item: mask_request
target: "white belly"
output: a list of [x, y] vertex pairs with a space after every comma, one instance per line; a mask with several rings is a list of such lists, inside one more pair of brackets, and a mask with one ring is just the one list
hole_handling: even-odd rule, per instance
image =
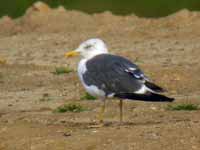
[[104, 91], [100, 89], [96, 86], [94, 85], [89, 85], [91, 86], [86, 85], [83, 79], [83, 74], [87, 71], [86, 64], [87, 59], [83, 59], [79, 62], [78, 69], [78, 75], [83, 85], [87, 92], [93, 96], [98, 97], [105, 97], [105, 95], [106, 95]]

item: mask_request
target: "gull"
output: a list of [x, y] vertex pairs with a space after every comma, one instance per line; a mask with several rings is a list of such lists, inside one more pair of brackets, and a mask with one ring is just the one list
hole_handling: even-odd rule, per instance
[[78, 75], [81, 82], [87, 92], [91, 95], [99, 98], [102, 102], [101, 110], [99, 116], [99, 120], [100, 124], [104, 124], [104, 119], [105, 105], [106, 99], [113, 98], [119, 98], [120, 118], [120, 125], [123, 121], [123, 100], [127, 99], [130, 100], [135, 100], [151, 102], [171, 102], [175, 99], [159, 94], [160, 93], [165, 91], [165, 90], [151, 81], [136, 64], [133, 63], [129, 60], [123, 57], [115, 55], [109, 53], [106, 45], [103, 40], [97, 38], [93, 38], [86, 41], [80, 44], [78, 48], [72, 51], [64, 53], [66, 57], [70, 57], [80, 55], [81, 59], [78, 65]]

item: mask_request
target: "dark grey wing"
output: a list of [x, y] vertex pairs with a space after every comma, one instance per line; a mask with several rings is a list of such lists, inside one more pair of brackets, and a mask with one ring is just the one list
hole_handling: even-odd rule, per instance
[[108, 54], [103, 54], [95, 57], [86, 62], [87, 71], [83, 74], [83, 78], [84, 82], [88, 85], [94, 85], [103, 90], [107, 95], [113, 93], [133, 93], [141, 89], [147, 79], [142, 71], [134, 64], [128, 60], [122, 57]]

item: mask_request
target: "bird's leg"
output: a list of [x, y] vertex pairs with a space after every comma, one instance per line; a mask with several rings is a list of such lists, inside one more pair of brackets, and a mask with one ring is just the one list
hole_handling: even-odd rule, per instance
[[106, 100], [104, 99], [102, 99], [101, 109], [99, 115], [99, 120], [100, 124], [103, 124], [104, 122], [104, 116], [105, 108]]
[[121, 98], [119, 103], [120, 111], [120, 126], [122, 124], [123, 120], [123, 100]]
[[99, 118], [99, 124], [94, 125], [90, 125], [89, 128], [99, 128], [104, 126], [104, 118], [105, 106], [105, 102], [106, 104], [105, 99], [102, 99], [101, 108], [100, 112], [99, 113], [98, 120]]

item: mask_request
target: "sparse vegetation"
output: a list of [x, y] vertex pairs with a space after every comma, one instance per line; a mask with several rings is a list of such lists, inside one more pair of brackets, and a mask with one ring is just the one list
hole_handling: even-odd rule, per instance
[[88, 110], [79, 104], [75, 104], [71, 103], [72, 104], [66, 104], [62, 106], [60, 106], [53, 111], [59, 113], [72, 112], [82, 112]]
[[86, 92], [81, 98], [83, 100], [96, 100], [97, 98], [93, 96]]
[[74, 69], [71, 69], [67, 67], [56, 67], [54, 72], [52, 73], [57, 75], [66, 74], [74, 71], [72, 70]]
[[199, 110], [199, 108], [200, 110], [199, 105], [195, 104], [179, 104], [175, 105], [169, 105], [167, 106], [167, 110], [176, 111], [182, 111], [180, 110], [186, 111], [190, 111]]

